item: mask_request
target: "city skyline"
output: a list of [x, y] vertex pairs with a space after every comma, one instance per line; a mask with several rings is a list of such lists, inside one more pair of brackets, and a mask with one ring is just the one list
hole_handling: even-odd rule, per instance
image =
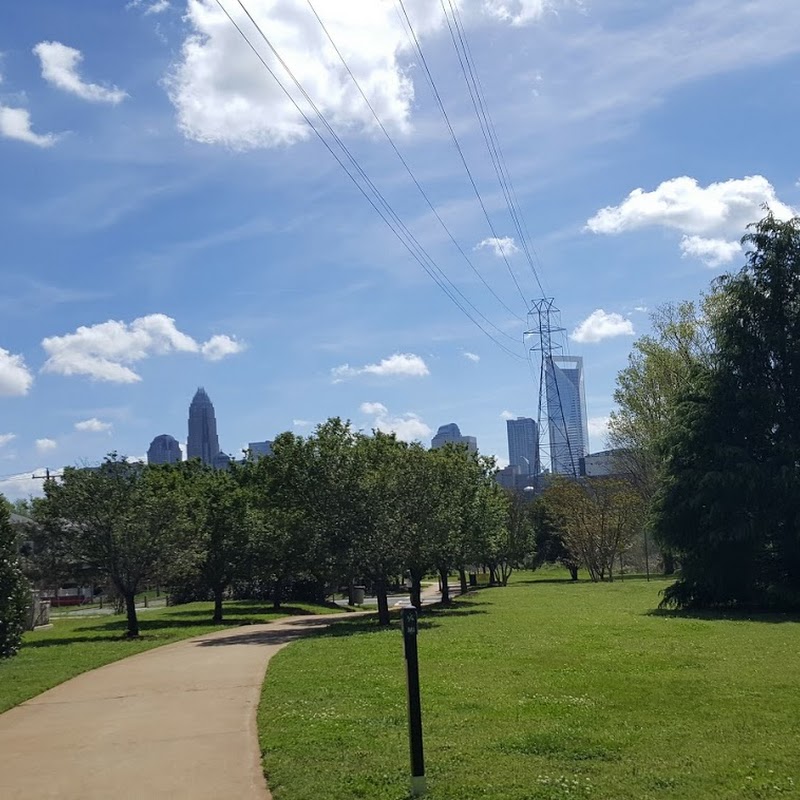
[[523, 475], [538, 475], [540, 471], [540, 438], [538, 426], [535, 420], [529, 417], [519, 417], [512, 420], [507, 420], [508, 458], [509, 466], [514, 467]]
[[589, 442], [583, 363], [583, 356], [558, 354], [551, 356], [545, 365], [545, 377], [547, 418], [549, 431], [550, 469], [553, 473], [576, 476], [580, 474], [581, 459], [587, 454]]
[[189, 407], [187, 446], [187, 460], [199, 458], [205, 465], [213, 465], [220, 451], [216, 417], [213, 403], [203, 387], [199, 387], [196, 392]]

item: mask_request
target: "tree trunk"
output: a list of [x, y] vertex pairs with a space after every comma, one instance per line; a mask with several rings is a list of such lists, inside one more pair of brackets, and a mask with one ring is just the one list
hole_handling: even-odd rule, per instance
[[449, 604], [450, 600], [448, 578], [449, 571], [445, 568], [440, 568], [439, 572], [441, 584], [441, 604]]
[[573, 581], [578, 581], [578, 567], [571, 564], [568, 568], [570, 573], [571, 579]]
[[124, 596], [127, 618], [127, 630], [126, 634], [127, 638], [139, 638], [139, 627], [135, 603], [135, 594], [127, 591]]
[[675, 561], [674, 557], [672, 553], [668, 551], [663, 551], [662, 555], [663, 559], [663, 567], [664, 575], [667, 576], [673, 575], [675, 572]]
[[212, 622], [216, 623], [222, 623], [223, 619], [223, 586], [219, 586], [214, 588], [213, 592], [214, 596], [214, 609]]
[[466, 594], [469, 589], [466, 571], [464, 567], [459, 567], [460, 590], [461, 594]]
[[381, 578], [375, 582], [375, 589], [378, 611], [379, 625], [390, 625], [390, 620], [386, 582], [386, 579]]
[[496, 571], [494, 566], [490, 564], [489, 569], [489, 582], [490, 586], [494, 586], [496, 583]]
[[355, 598], [355, 582], [353, 578], [348, 580], [348, 605], [352, 607], [356, 605]]
[[273, 590], [273, 610], [279, 610], [281, 604], [282, 598], [283, 580], [277, 580], [274, 585]]
[[412, 583], [410, 591], [410, 599], [413, 606], [420, 612], [422, 608], [421, 599], [421, 585], [420, 578], [412, 574], [411, 579]]

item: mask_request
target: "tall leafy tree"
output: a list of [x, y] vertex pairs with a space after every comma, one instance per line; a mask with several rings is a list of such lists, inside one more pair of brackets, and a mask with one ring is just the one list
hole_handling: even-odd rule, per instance
[[782, 222], [769, 213], [742, 240], [749, 249], [746, 266], [739, 272], [719, 279], [716, 285], [718, 304], [712, 327], [717, 348], [712, 365], [696, 368], [692, 388], [677, 403], [674, 427], [663, 438], [667, 457], [662, 487], [656, 503], [654, 518], [659, 536], [681, 556], [681, 579], [665, 593], [665, 603], [684, 606], [800, 607], [800, 346], [800, 218]]
[[19, 559], [17, 536], [10, 522], [9, 508], [4, 497], [0, 494], [0, 659], [11, 657], [17, 653], [21, 644], [25, 621], [31, 598], [29, 585], [22, 572]]

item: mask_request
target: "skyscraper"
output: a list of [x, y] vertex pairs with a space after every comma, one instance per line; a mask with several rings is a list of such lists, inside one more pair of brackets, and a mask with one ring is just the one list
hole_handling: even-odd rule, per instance
[[188, 424], [187, 459], [199, 458], [204, 464], [213, 465], [215, 458], [220, 452], [214, 408], [212, 403], [204, 389], [199, 387], [190, 405]]
[[583, 370], [583, 358], [579, 356], [555, 355], [546, 363], [546, 393], [551, 463], [552, 473], [578, 476], [580, 472], [580, 459], [584, 457], [588, 451], [588, 427]]
[[174, 463], [182, 461], [182, 453], [178, 441], [170, 435], [163, 434], [155, 437], [151, 443], [147, 453], [147, 458], [148, 464], [163, 464]]
[[517, 468], [519, 475], [535, 475], [539, 473], [539, 446], [537, 424], [532, 418], [520, 417], [514, 420], [507, 420], [507, 428], [509, 463], [513, 467]]
[[466, 444], [467, 448], [470, 452], [477, 452], [477, 441], [475, 437], [471, 436], [463, 436], [460, 431], [459, 426], [455, 423], [451, 423], [440, 426], [431, 443], [431, 448], [434, 449], [442, 447], [447, 443]]

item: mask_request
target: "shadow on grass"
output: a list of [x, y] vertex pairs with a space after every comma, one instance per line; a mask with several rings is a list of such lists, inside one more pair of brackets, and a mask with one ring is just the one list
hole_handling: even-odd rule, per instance
[[713, 622], [718, 621], [758, 622], [765, 623], [800, 623], [800, 612], [770, 612], [722, 610], [696, 610], [689, 609], [681, 610], [665, 608], [658, 608], [644, 612], [645, 616], [672, 618], [681, 618]]

